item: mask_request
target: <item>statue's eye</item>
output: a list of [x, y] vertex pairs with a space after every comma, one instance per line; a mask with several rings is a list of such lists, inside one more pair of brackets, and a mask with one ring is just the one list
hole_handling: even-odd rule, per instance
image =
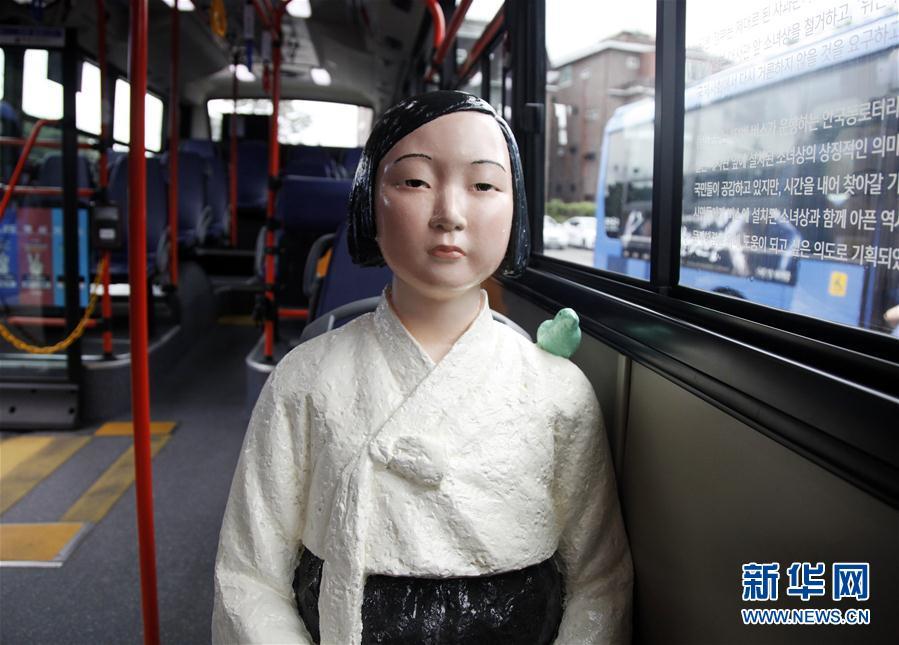
[[403, 182], [405, 186], [413, 188], [425, 188], [429, 186], [425, 181], [418, 179], [407, 179]]
[[483, 182], [479, 182], [474, 185], [477, 191], [487, 191], [494, 190], [495, 186], [489, 183]]

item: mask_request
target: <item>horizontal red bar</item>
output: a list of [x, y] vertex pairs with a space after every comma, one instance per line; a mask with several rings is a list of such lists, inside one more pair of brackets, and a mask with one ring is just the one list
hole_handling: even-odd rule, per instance
[[[61, 141], [51, 140], [35, 140], [32, 145], [34, 147], [39, 147], [56, 149], [60, 149], [62, 145]], [[27, 140], [22, 138], [8, 137], [0, 137], [0, 145], [15, 146], [24, 146], [27, 142]], [[80, 149], [95, 149], [95, 144], [84, 142], [78, 142], [76, 146]]]
[[486, 27], [482, 35], [474, 44], [468, 56], [462, 65], [458, 75], [458, 82], [460, 85], [466, 81], [468, 77], [473, 71], [475, 63], [478, 61], [486, 48], [490, 43], [504, 27], [504, 6], [499, 9], [497, 13], [491, 21]]
[[[36, 196], [62, 196], [63, 190], [59, 187], [25, 186], [17, 186], [12, 189], [13, 195]], [[78, 188], [77, 193], [79, 197], [92, 197], [94, 194], [94, 190], [89, 188]], [[8, 185], [4, 184], [0, 184], [0, 192], [4, 192], [8, 189]]]
[[[21, 316], [10, 316], [7, 320], [9, 324], [20, 326], [59, 327], [65, 327], [66, 323], [65, 319], [61, 317], [43, 317]], [[89, 328], [95, 328], [100, 322], [95, 319], [89, 319], [85, 325]]]
[[287, 308], [278, 308], [278, 315], [280, 319], [308, 320], [308, 309], [304, 308], [293, 309]]

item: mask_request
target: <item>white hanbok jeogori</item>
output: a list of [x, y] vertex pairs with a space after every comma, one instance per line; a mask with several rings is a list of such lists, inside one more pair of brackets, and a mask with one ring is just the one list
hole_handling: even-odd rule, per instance
[[324, 560], [319, 607], [323, 645], [349, 645], [360, 642], [362, 594], [369, 574], [435, 578], [484, 575], [525, 568], [559, 554], [565, 583], [564, 611], [556, 644], [629, 642], [632, 566], [598, 402], [589, 381], [573, 363], [544, 351], [492, 317], [484, 291], [479, 315], [441, 361], [436, 365], [404, 327], [383, 295], [377, 310], [295, 348], [278, 365], [266, 383], [253, 412], [232, 485], [222, 527], [215, 573], [213, 643], [312, 643], [295, 605], [291, 582], [302, 545]]

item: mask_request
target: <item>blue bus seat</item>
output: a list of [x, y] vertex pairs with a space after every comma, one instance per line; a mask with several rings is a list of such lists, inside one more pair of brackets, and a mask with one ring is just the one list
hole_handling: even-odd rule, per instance
[[[346, 221], [338, 230], [333, 242], [332, 255], [328, 271], [321, 284], [316, 302], [310, 309], [309, 322], [304, 329], [299, 340], [300, 343], [343, 324], [362, 314], [373, 311], [385, 286], [392, 281], [392, 271], [387, 267], [360, 267], [352, 262], [347, 242], [347, 224]], [[505, 324], [532, 342], [531, 336], [515, 322], [500, 313], [492, 311], [494, 319]], [[310, 263], [318, 259], [310, 257]]]
[[239, 208], [258, 210], [265, 210], [267, 202], [268, 190], [268, 145], [265, 141], [242, 140], [238, 142], [237, 175], [237, 199]]
[[[304, 306], [308, 303], [302, 286], [306, 260], [314, 243], [321, 235], [334, 232], [347, 215], [347, 208], [351, 186], [348, 180], [330, 178], [285, 176], [278, 194], [275, 217], [283, 225], [277, 236], [276, 277], [279, 293], [279, 302], [286, 306]], [[264, 228], [257, 238], [256, 266], [259, 279], [263, 277]]]
[[228, 233], [230, 222], [229, 217], [228, 176], [224, 161], [218, 157], [209, 160], [210, 167], [209, 180], [207, 188], [208, 203], [210, 214], [210, 219], [206, 234], [207, 240], [220, 240]]
[[205, 159], [209, 160], [218, 157], [216, 143], [210, 140], [204, 139], [182, 139], [179, 145], [179, 151], [195, 154]]
[[[36, 186], [47, 187], [61, 187], [63, 183], [63, 176], [62, 153], [55, 152], [46, 155], [40, 163], [31, 183]], [[77, 159], [77, 188], [94, 188], [93, 177], [89, 161], [85, 156], [78, 154]], [[37, 206], [62, 206], [62, 196], [58, 197], [39, 197], [29, 198], [26, 203]], [[78, 204], [85, 208], [91, 200], [85, 197], [79, 197]]]
[[362, 151], [361, 147], [347, 149], [345, 150], [342, 161], [342, 165], [347, 173], [347, 176], [352, 177], [355, 175], [356, 169], [361, 158]]
[[202, 158], [207, 163], [207, 178], [205, 194], [207, 199], [208, 215], [208, 220], [205, 224], [203, 239], [205, 243], [221, 240], [227, 232], [229, 212], [228, 205], [228, 176], [224, 161], [219, 155], [214, 141], [203, 139], [185, 139], [180, 142], [179, 152], [193, 154]]
[[296, 233], [311, 233], [317, 236], [329, 232], [334, 232], [347, 215], [347, 210], [351, 186], [351, 182], [345, 179], [297, 176], [285, 176], [278, 194], [278, 200], [276, 206], [276, 217], [284, 224], [285, 230]]
[[387, 267], [362, 267], [353, 263], [349, 253], [347, 241], [347, 225], [346, 220], [338, 229], [334, 240], [333, 249], [328, 271], [321, 284], [314, 310], [310, 310], [310, 321], [333, 309], [357, 300], [378, 296], [386, 285], [392, 280], [392, 271]]
[[341, 172], [328, 150], [322, 147], [301, 145], [292, 147], [284, 168], [284, 175], [295, 175], [329, 177], [342, 177]]
[[[185, 152], [179, 153], [178, 164], [178, 239], [179, 245], [189, 248], [203, 242], [208, 224], [209, 212], [207, 206], [206, 188], [209, 172], [208, 165], [202, 157], [193, 153]], [[162, 159], [163, 168], [166, 181], [168, 181], [168, 154], [163, 154]]]
[[334, 164], [329, 161], [325, 162], [296, 159], [292, 159], [284, 166], [283, 173], [286, 176], [330, 177], [335, 177], [336, 175]]
[[[147, 265], [148, 275], [164, 271], [168, 263], [166, 234], [167, 228], [167, 210], [168, 196], [161, 163], [159, 157], [147, 157], [146, 162], [146, 209]], [[123, 222], [123, 249], [112, 253], [110, 271], [113, 276], [128, 275], [128, 223], [129, 219], [128, 182], [128, 172], [129, 162], [128, 155], [121, 155], [110, 168], [108, 192], [109, 200], [118, 205]]]

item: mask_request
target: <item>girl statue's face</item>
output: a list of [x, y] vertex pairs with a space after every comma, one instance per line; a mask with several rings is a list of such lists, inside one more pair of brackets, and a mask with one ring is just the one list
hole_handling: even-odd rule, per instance
[[508, 148], [498, 125], [491, 116], [470, 110], [445, 115], [427, 123], [400, 140], [382, 159], [376, 175], [375, 210], [379, 246], [386, 262], [396, 277], [420, 293], [431, 298], [446, 299], [479, 287], [501, 264], [509, 242], [513, 210], [513, 186]]

